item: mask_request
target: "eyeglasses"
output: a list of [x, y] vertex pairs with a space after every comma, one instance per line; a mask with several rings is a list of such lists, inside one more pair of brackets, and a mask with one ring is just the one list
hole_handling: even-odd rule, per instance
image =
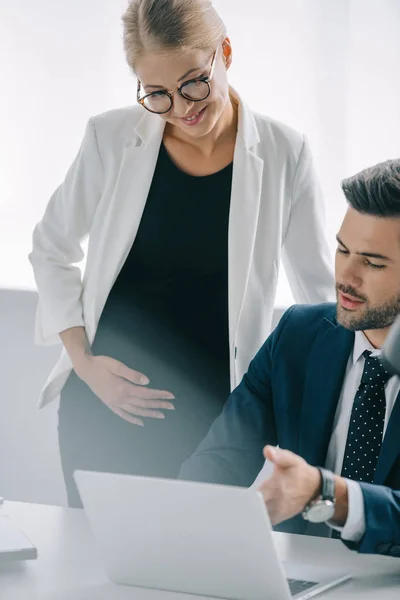
[[170, 111], [173, 105], [173, 94], [177, 93], [182, 97], [192, 102], [198, 102], [206, 99], [211, 94], [211, 86], [210, 84], [213, 74], [217, 49], [213, 55], [209, 73], [208, 76], [196, 78], [183, 83], [180, 87], [175, 90], [166, 90], [154, 92], [140, 98], [141, 84], [138, 80], [137, 95], [137, 102], [149, 111], [156, 114], [164, 114]]

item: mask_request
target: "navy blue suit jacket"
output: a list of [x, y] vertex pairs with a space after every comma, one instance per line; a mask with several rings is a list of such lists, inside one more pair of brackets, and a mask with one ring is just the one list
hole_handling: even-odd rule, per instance
[[[324, 466], [332, 431], [334, 418], [349, 357], [354, 345], [354, 333], [339, 325], [336, 320], [336, 306], [331, 303], [313, 306], [294, 306], [285, 313], [277, 327], [256, 355], [241, 383], [231, 394], [222, 412], [197, 450], [182, 466], [179, 478], [243, 486], [251, 485], [264, 464], [262, 449], [267, 444], [278, 445], [301, 456], [311, 465]], [[361, 483], [366, 514], [366, 532], [359, 544], [347, 543], [348, 546], [361, 552], [400, 556], [400, 490], [400, 463], [400, 398], [395, 403], [383, 442], [373, 484]], [[304, 533], [307, 525], [300, 515], [281, 524], [277, 529], [297, 533]]]

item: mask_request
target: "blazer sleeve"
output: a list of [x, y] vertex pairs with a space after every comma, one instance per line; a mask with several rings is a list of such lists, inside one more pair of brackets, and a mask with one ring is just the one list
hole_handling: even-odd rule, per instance
[[263, 448], [266, 444], [277, 445], [277, 434], [274, 413], [271, 373], [274, 350], [283, 328], [294, 307], [291, 307], [282, 317], [277, 327], [264, 344], [251, 362], [240, 384], [230, 395], [221, 414], [212, 425], [207, 435], [195, 452], [182, 466], [179, 475], [180, 479], [192, 480], [248, 487], [253, 484], [264, 463]]
[[296, 302], [310, 304], [331, 301], [335, 301], [335, 287], [331, 254], [324, 234], [325, 216], [324, 203], [319, 183], [314, 169], [312, 157], [308, 141], [304, 139], [296, 170], [293, 188], [291, 210], [282, 251], [282, 258], [291, 288]]
[[84, 258], [82, 243], [89, 232], [103, 189], [103, 167], [96, 136], [94, 121], [90, 119], [86, 127], [86, 132], [79, 151], [62, 184], [51, 197], [41, 221], [35, 228], [33, 234], [33, 248], [29, 256], [33, 269], [38, 291], [38, 305], [36, 317], [35, 341], [40, 344], [59, 343], [59, 333], [67, 328], [84, 325], [81, 297], [82, 290], [81, 271], [75, 264]]
[[351, 549], [356, 550], [361, 553], [377, 554], [400, 557], [400, 491], [393, 490], [388, 487], [369, 483], [360, 482], [364, 502], [366, 527], [364, 535], [358, 543], [342, 541]]

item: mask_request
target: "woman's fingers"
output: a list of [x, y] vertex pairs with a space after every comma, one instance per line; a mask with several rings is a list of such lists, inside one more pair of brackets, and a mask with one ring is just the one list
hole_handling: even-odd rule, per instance
[[116, 415], [132, 424], [143, 427], [144, 425], [143, 421], [140, 419], [136, 418], [127, 412], [119, 408], [115, 407], [111, 407], [111, 409]]
[[124, 364], [116, 360], [113, 369], [114, 374], [118, 376], [127, 380], [136, 385], [146, 385], [149, 383], [149, 379], [143, 374], [128, 367]]
[[137, 406], [130, 404], [123, 404], [118, 407], [127, 413], [136, 416], [157, 419], [164, 419], [165, 417], [164, 413], [158, 411], [141, 408]]
[[136, 397], [137, 396], [129, 396], [126, 400], [126, 404], [130, 406], [147, 409], [173, 410], [176, 409], [172, 403], [158, 400], [148, 400]]
[[144, 400], [172, 400], [176, 397], [172, 393], [165, 390], [159, 390], [145, 387], [129, 386], [128, 396], [138, 398]]

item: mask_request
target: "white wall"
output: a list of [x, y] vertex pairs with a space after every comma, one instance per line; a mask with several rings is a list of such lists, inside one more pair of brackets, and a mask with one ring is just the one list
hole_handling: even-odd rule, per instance
[[396, 0], [353, 0], [350, 5], [351, 34], [350, 45], [350, 54], [352, 58], [350, 66], [346, 123], [348, 143], [347, 148], [347, 166], [349, 172], [355, 172], [366, 165], [370, 165], [387, 158], [400, 158], [400, 2]]
[[[282, 120], [307, 133], [311, 140], [327, 203], [328, 235], [332, 241], [345, 208], [338, 184], [340, 179], [364, 166], [399, 154], [398, 133], [400, 129], [400, 59], [400, 1], [391, 0], [214, 0], [227, 24], [235, 52], [230, 79], [254, 108]], [[88, 116], [135, 101], [135, 83], [125, 63], [122, 48], [120, 18], [127, 0], [0, 0], [0, 40], [2, 92], [0, 98], [0, 287], [33, 289], [34, 282], [26, 257], [30, 249], [31, 230], [40, 217], [51, 193], [61, 181], [78, 148]], [[276, 303], [283, 305], [291, 303], [291, 295], [283, 279]]]

